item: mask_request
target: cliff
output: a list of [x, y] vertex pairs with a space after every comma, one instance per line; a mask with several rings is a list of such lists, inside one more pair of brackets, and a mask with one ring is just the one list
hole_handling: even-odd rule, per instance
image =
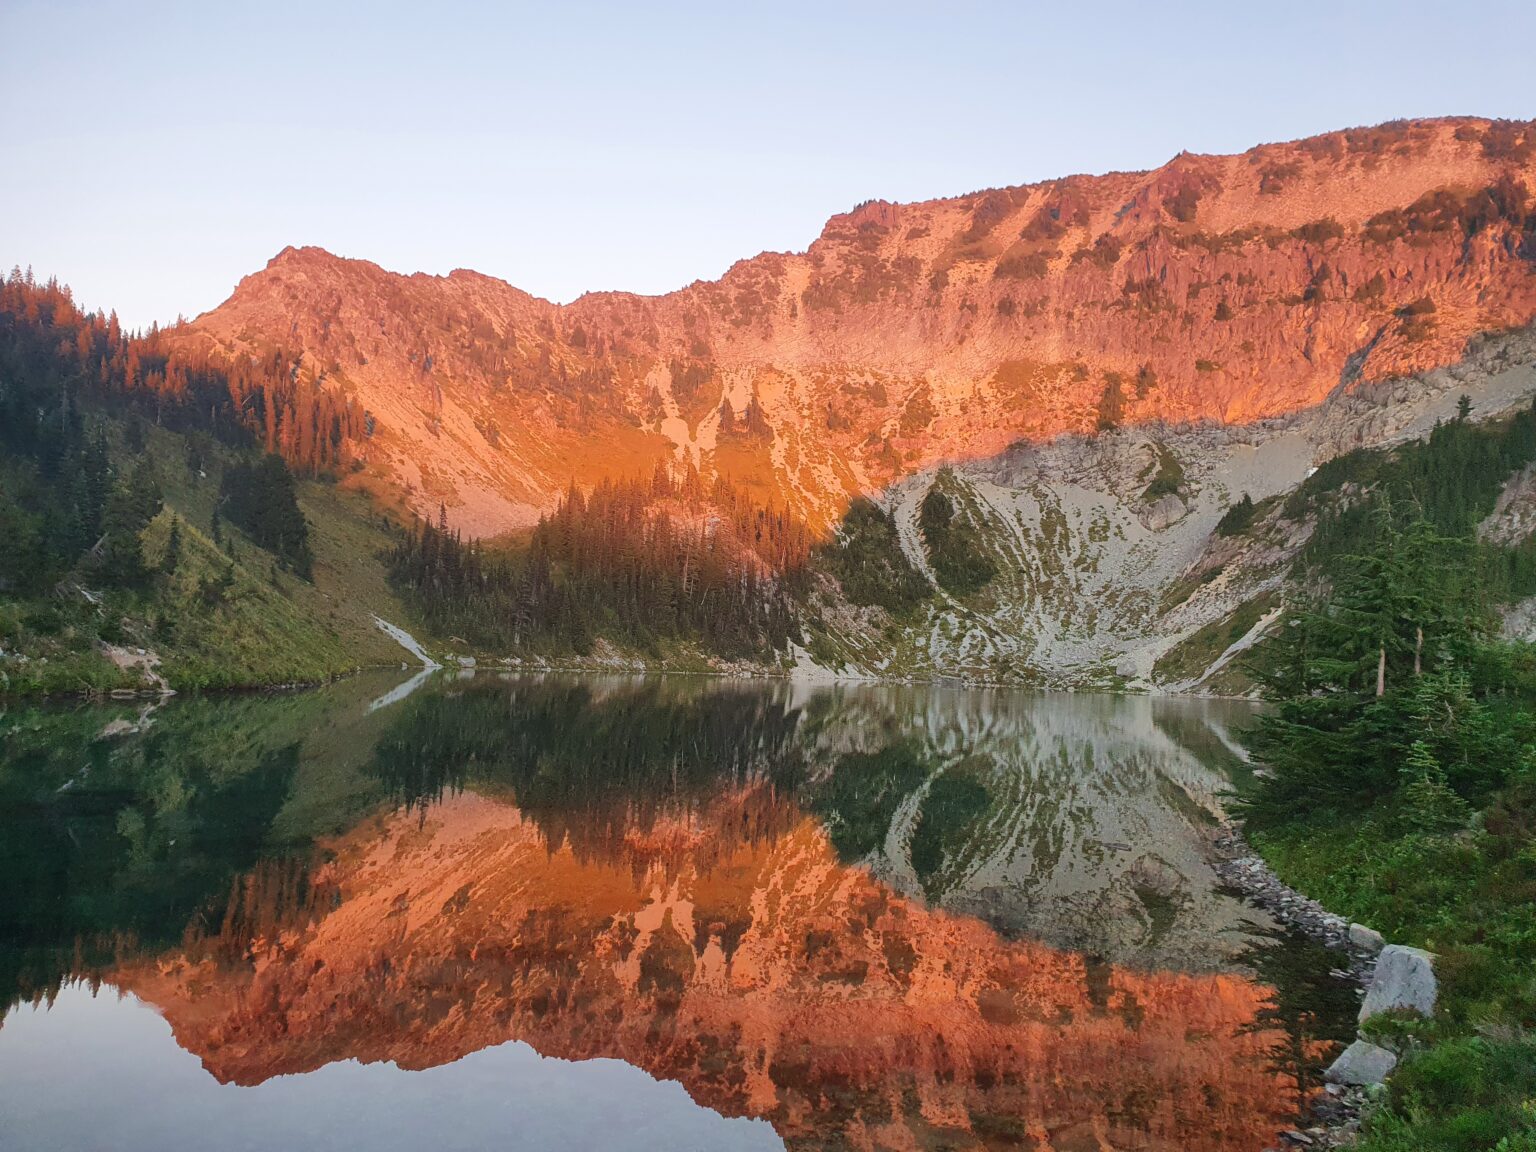
[[660, 461], [722, 472], [826, 525], [856, 492], [872, 492], [943, 461], [990, 458], [1012, 444], [1113, 425], [1200, 421], [1242, 424], [1314, 406], [1339, 388], [1433, 369], [1459, 360], [1474, 334], [1524, 325], [1536, 317], [1536, 126], [1474, 119], [1403, 121], [1255, 148], [1239, 156], [1179, 155], [1153, 172], [1081, 176], [915, 204], [868, 203], [832, 219], [805, 253], [767, 253], [737, 263], [721, 278], [659, 297], [599, 292], [560, 307], [476, 272], [404, 276], [316, 249], [288, 249], [241, 283], [228, 301], [176, 332], [175, 339], [237, 355], [279, 347], [303, 353], [302, 371], [356, 399], [371, 414], [360, 483], [389, 490], [477, 535], [529, 524], [570, 482], [649, 474]]

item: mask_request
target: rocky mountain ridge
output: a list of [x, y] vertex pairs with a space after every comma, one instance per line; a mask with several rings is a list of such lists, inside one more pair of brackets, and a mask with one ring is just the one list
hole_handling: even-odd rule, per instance
[[177, 332], [177, 339], [234, 356], [282, 346], [303, 353], [303, 369], [367, 407], [369, 432], [359, 479], [478, 535], [526, 526], [571, 482], [649, 474], [658, 463], [723, 473], [827, 526], [855, 494], [876, 492], [942, 462], [992, 458], [1012, 445], [1110, 426], [1205, 421], [1239, 425], [1310, 408], [1344, 384], [1387, 380], [1457, 362], [1474, 334], [1526, 324], [1536, 315], [1535, 126], [1463, 118], [1400, 122], [1256, 148], [1236, 157], [1180, 155], [1153, 172], [1082, 176], [904, 206], [875, 200], [831, 220], [805, 253], [768, 253], [737, 263], [720, 279], [659, 297], [597, 292], [560, 307], [476, 272], [403, 276], [315, 249], [286, 249], [221, 305]]

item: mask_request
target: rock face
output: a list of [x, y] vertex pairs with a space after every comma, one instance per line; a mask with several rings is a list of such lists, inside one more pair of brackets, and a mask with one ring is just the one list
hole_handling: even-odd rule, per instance
[[1536, 129], [1527, 124], [1449, 119], [1401, 122], [1257, 148], [1238, 156], [1179, 155], [1154, 172], [1080, 176], [904, 206], [875, 200], [831, 220], [805, 253], [766, 253], [734, 265], [722, 278], [659, 297], [597, 292], [560, 307], [476, 272], [404, 276], [316, 249], [287, 249], [174, 338], [241, 357], [279, 346], [304, 353], [304, 371], [356, 398], [370, 413], [364, 482], [385, 486], [476, 535], [527, 524], [572, 481], [648, 474], [663, 461], [726, 474], [826, 525], [856, 492], [874, 492], [940, 461], [990, 458], [1015, 442], [1155, 421], [1251, 422], [1313, 406], [1332, 392], [1456, 362], [1472, 334], [1524, 324], [1536, 316], [1536, 228], [1527, 190], [1536, 187]]
[[1387, 945], [1378, 957], [1373, 979], [1360, 1010], [1360, 1018], [1362, 1022], [1378, 1014], [1395, 1011], [1413, 1012], [1427, 1017], [1433, 1014], [1437, 996], [1437, 984], [1433, 968], [1433, 955], [1423, 950], [1401, 945]]
[[1355, 947], [1371, 953], [1379, 953], [1385, 945], [1385, 941], [1380, 933], [1364, 925], [1357, 923], [1352, 923], [1349, 928], [1348, 936], [1350, 944]]
[[1390, 1074], [1397, 1062], [1397, 1056], [1390, 1051], [1363, 1040], [1356, 1040], [1335, 1061], [1325, 1072], [1325, 1077], [1329, 1082], [1353, 1086], [1367, 1086], [1380, 1083]]
[[[1288, 516], [1286, 498], [1318, 464], [1353, 448], [1386, 446], [1429, 435], [1436, 423], [1455, 419], [1460, 395], [1471, 398], [1474, 419], [1489, 419], [1529, 405], [1536, 392], [1536, 327], [1477, 340], [1458, 364], [1418, 375], [1339, 391], [1305, 411], [1244, 426], [1129, 426], [1110, 433], [1019, 444], [996, 456], [919, 473], [890, 486], [880, 498], [894, 515], [903, 553], [914, 567], [936, 580], [918, 524], [922, 503], [936, 481], [970, 522], [997, 574], [982, 592], [957, 605], [944, 597], [905, 618], [853, 613], [827, 602], [816, 615], [828, 627], [826, 641], [815, 648], [855, 670], [881, 675], [950, 676], [1068, 686], [1163, 686], [1181, 692], [1231, 690], [1219, 677], [1278, 616], [1285, 577], [1314, 522]], [[1221, 534], [1223, 515], [1245, 494], [1259, 507], [1250, 526], [1236, 535]], [[1158, 494], [1158, 478], [1177, 482], [1178, 494]], [[1177, 520], [1157, 513], [1167, 504], [1180, 510]]]

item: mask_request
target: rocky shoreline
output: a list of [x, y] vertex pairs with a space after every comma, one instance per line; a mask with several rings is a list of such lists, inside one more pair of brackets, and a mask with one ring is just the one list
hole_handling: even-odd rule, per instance
[[[1339, 973], [1348, 973], [1363, 1000], [1371, 984], [1380, 947], [1379, 937], [1374, 938], [1326, 908], [1284, 884], [1248, 843], [1238, 827], [1226, 823], [1212, 839], [1213, 867], [1220, 879], [1279, 922], [1340, 953]], [[1355, 1144], [1368, 1092], [1366, 1088], [1329, 1082], [1293, 1128], [1282, 1133], [1281, 1142], [1264, 1152], [1282, 1152], [1286, 1148], [1345, 1149]]]

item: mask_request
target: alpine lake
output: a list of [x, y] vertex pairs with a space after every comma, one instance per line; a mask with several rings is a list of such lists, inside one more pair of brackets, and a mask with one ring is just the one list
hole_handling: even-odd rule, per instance
[[1326, 950], [1283, 932], [1216, 879], [1210, 851], [1227, 790], [1247, 771], [1236, 735], [1255, 713], [1242, 701], [666, 676], [515, 675], [480, 672], [369, 674], [307, 692], [56, 706], [9, 703], [0, 714], [0, 1144], [7, 1150], [590, 1149], [1049, 1149], [1055, 1152], [1259, 1152], [1288, 1126], [1354, 1022], [1357, 996]]

